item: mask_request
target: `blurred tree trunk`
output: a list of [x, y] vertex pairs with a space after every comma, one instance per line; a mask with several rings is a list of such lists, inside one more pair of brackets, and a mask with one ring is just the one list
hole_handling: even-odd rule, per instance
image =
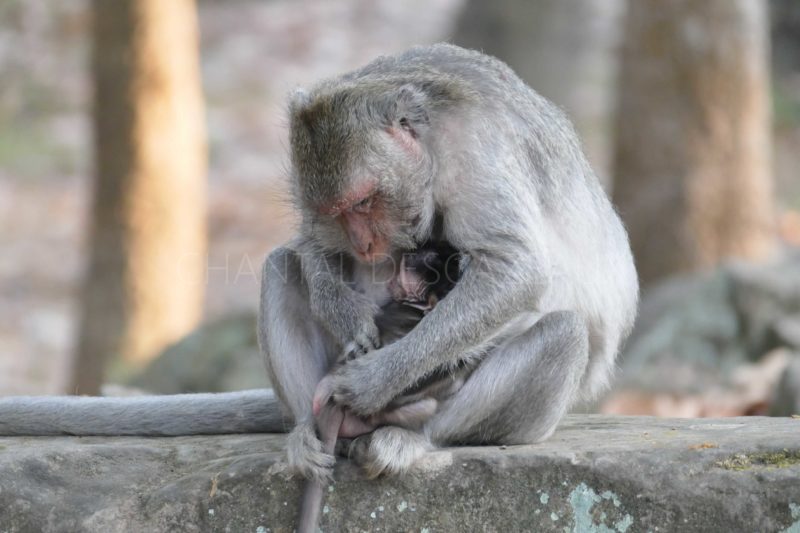
[[605, 183], [608, 173], [613, 103], [617, 73], [617, 49], [620, 24], [625, 5], [624, 0], [470, 0], [459, 17], [452, 42], [493, 55], [506, 62], [534, 89], [566, 110], [579, 132], [590, 160]]
[[618, 109], [614, 199], [627, 225], [641, 279], [646, 284], [673, 273], [711, 267], [726, 258], [763, 259], [773, 250], [773, 212], [769, 128], [768, 27], [766, 3], [760, 0], [631, 0], [626, 24]]
[[95, 162], [94, 196], [90, 235], [91, 253], [81, 305], [82, 316], [78, 348], [68, 386], [69, 393], [97, 394], [103, 380], [106, 361], [119, 357], [135, 364], [142, 363], [167, 345], [190, 331], [199, 321], [204, 293], [206, 224], [204, 115], [198, 60], [198, 32], [195, 0], [94, 0], [94, 47], [93, 54]]

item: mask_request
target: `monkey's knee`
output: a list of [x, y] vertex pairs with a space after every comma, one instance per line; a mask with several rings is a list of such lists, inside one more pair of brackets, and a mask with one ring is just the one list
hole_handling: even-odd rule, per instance
[[589, 363], [590, 347], [589, 330], [585, 320], [576, 313], [563, 311], [551, 313], [543, 317], [544, 324], [537, 331], [542, 338], [542, 343], [539, 354], [541, 360], [537, 362], [536, 371], [544, 369], [551, 372], [554, 378], [549, 383], [545, 380], [543, 384], [543, 388], [552, 390], [554, 394], [568, 396], [570, 400], [574, 400], [577, 396], [581, 381]]
[[581, 378], [585, 372], [588, 359], [588, 330], [584, 320], [574, 312], [559, 312], [546, 315], [524, 333], [489, 354], [468, 379], [462, 388], [431, 421], [425, 429], [436, 444], [517, 444], [537, 442], [548, 438], [576, 398]]
[[551, 312], [542, 318], [521, 337], [514, 347], [528, 362], [526, 369], [533, 381], [533, 389], [546, 396], [557, 395], [574, 395], [588, 364], [589, 354], [589, 332], [585, 320], [576, 313], [568, 311]]
[[579, 359], [588, 357], [589, 333], [586, 321], [577, 313], [570, 311], [558, 311], [549, 313], [541, 318], [527, 334], [531, 340], [540, 339], [545, 343], [543, 347], [547, 352], [556, 354], [571, 351]]
[[552, 435], [558, 424], [579, 397], [580, 384], [587, 367], [589, 358], [589, 332], [585, 321], [577, 313], [564, 311], [551, 313], [542, 318], [528, 334], [528, 340], [532, 343], [536, 343], [536, 355], [530, 368], [531, 389], [508, 411], [512, 417], [517, 417], [518, 425], [506, 437], [510, 442], [527, 443], [541, 442]]

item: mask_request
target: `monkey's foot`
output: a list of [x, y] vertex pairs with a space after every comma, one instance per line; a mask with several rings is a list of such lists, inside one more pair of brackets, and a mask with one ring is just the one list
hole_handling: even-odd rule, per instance
[[315, 479], [321, 481], [326, 481], [330, 479], [335, 461], [335, 456], [324, 453], [321, 442], [317, 436], [314, 427], [309, 424], [299, 424], [287, 435], [287, 457], [290, 469], [294, 473], [308, 479]]
[[360, 466], [364, 468], [368, 477], [373, 479], [381, 475], [395, 476], [404, 474], [418, 459], [431, 449], [432, 445], [422, 434], [397, 427], [386, 426], [377, 429], [371, 434], [359, 437], [348, 442], [343, 442], [341, 447], [337, 446], [337, 453], [351, 459]]

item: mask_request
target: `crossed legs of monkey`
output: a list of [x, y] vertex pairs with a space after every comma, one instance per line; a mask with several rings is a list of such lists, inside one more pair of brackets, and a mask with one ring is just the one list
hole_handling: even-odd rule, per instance
[[[537, 442], [548, 437], [578, 394], [578, 389], [588, 361], [589, 335], [584, 321], [575, 312], [548, 313], [527, 330], [501, 343], [486, 354], [458, 392], [445, 402], [419, 431], [386, 426], [353, 441], [348, 452], [356, 461], [363, 464], [370, 475], [402, 472], [432, 445], [505, 443], [512, 444]], [[289, 460], [293, 467], [307, 477], [323, 475], [334, 459], [323, 452], [315, 431], [312, 410], [312, 399], [316, 385], [334, 363], [340, 349], [325, 331], [312, 320], [300, 271], [299, 257], [293, 251], [283, 248], [274, 252], [265, 264], [263, 281], [266, 289], [261, 293], [269, 300], [262, 303], [261, 340], [275, 390], [297, 423], [287, 441]]]
[[587, 329], [580, 318], [572, 312], [554, 312], [543, 317], [527, 331], [489, 352], [458, 391], [448, 399], [419, 432], [391, 426], [379, 428], [372, 433], [354, 440], [347, 451], [352, 458], [364, 466], [371, 477], [386, 473], [402, 473], [433, 445], [440, 446], [459, 444], [522, 444], [539, 442], [549, 437], [578, 394], [578, 389], [587, 364], [589, 348]]

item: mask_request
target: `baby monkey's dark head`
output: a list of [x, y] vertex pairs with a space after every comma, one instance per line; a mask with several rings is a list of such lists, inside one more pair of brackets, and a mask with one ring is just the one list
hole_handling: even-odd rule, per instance
[[461, 274], [462, 263], [463, 259], [460, 253], [445, 241], [427, 241], [414, 250], [402, 254], [400, 265], [389, 285], [391, 300], [381, 307], [381, 312], [374, 318], [381, 333], [381, 338], [384, 343], [393, 342], [406, 334], [454, 288]]
[[351, 253], [360, 262], [375, 263], [388, 259], [398, 250], [411, 248], [428, 233], [433, 214], [433, 201], [431, 192], [432, 162], [424, 140], [429, 126], [426, 95], [408, 85], [397, 87], [389, 83], [359, 82], [345, 84], [339, 82], [320, 85], [311, 92], [297, 91], [291, 99], [291, 142], [294, 195], [303, 216], [304, 231], [327, 250]]
[[390, 283], [390, 291], [394, 300], [413, 304], [424, 311], [432, 309], [455, 285], [461, 274], [462, 255], [446, 241], [430, 241], [420, 245], [417, 249], [403, 254], [397, 274]]

